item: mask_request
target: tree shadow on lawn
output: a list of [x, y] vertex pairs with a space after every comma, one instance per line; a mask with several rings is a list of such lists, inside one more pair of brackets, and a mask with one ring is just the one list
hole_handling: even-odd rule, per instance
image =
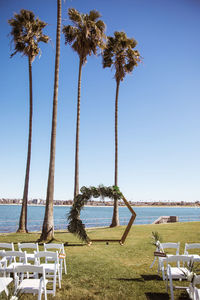
[[145, 275], [147, 274], [143, 275], [140, 276], [146, 281], [148, 281], [155, 280], [162, 281], [162, 279], [159, 275], [149, 274]]
[[[169, 295], [170, 294], [164, 293], [145, 293], [146, 297], [147, 300], [167, 300], [171, 299]], [[174, 299], [178, 300], [188, 300], [190, 299], [188, 295], [186, 293], [182, 293], [178, 296], [179, 297]]]
[[113, 278], [114, 280], [123, 281], [132, 281], [139, 282], [152, 281], [157, 280], [162, 281], [162, 279], [159, 275], [155, 275], [149, 274], [151, 275], [141, 275], [141, 277], [139, 278], [122, 278], [124, 277], [120, 278]]
[[160, 299], [165, 300], [169, 300], [170, 298], [168, 294], [166, 293], [145, 293], [146, 297], [147, 300], [162, 300]]
[[141, 278], [112, 278], [113, 280], [124, 281], [141, 282], [143, 282], [145, 281]]

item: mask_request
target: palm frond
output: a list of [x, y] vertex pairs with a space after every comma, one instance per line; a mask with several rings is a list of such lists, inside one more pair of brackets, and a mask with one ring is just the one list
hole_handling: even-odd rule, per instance
[[128, 38], [125, 32], [121, 32], [115, 31], [113, 37], [108, 36], [106, 46], [103, 52], [103, 67], [111, 67], [113, 64], [115, 68], [115, 77], [116, 81], [123, 81], [123, 80], [126, 75], [126, 73], [131, 73], [133, 70], [135, 66], [137, 66], [140, 61], [141, 61], [139, 51], [137, 50], [133, 50], [137, 44], [136, 40], [133, 38]]
[[14, 18], [9, 20], [8, 21], [8, 22], [11, 26], [12, 27], [10, 35], [12, 36], [12, 41], [14, 45], [14, 51], [11, 55], [11, 57], [15, 55], [15, 54], [19, 52], [23, 54], [24, 55], [30, 56], [32, 61], [33, 61], [35, 57], [39, 54], [40, 50], [38, 44], [39, 42], [43, 42], [46, 43], [50, 40], [48, 36], [43, 34], [42, 32], [43, 28], [48, 24], [38, 19], [37, 17], [36, 20], [34, 14], [34, 13], [30, 11], [22, 9], [19, 14], [14, 13]]
[[96, 22], [96, 20], [100, 18], [101, 17], [100, 13], [96, 10], [91, 10], [89, 14], [89, 18], [91, 21]]
[[81, 24], [82, 22], [82, 17], [80, 13], [75, 9], [73, 8], [69, 8], [68, 10], [68, 14], [69, 18], [74, 24], [76, 26]]
[[104, 49], [105, 45], [104, 41], [106, 37], [104, 31], [105, 33], [105, 25], [103, 21], [97, 19], [100, 17], [100, 13], [96, 10], [92, 10], [89, 14], [83, 14], [79, 12], [74, 8], [70, 8], [68, 11], [69, 18], [72, 22], [74, 26], [68, 25], [63, 27], [63, 33], [65, 36], [65, 44], [70, 44], [72, 48], [79, 56], [83, 64], [86, 63], [88, 55], [97, 54], [98, 49]]

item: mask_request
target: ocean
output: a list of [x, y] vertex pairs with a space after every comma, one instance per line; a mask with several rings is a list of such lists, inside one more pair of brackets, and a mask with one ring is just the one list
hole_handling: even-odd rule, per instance
[[[161, 216], [178, 216], [180, 222], [200, 221], [200, 207], [133, 207], [134, 211], [136, 212], [137, 216], [134, 222], [134, 225], [139, 224], [152, 224], [155, 220]], [[105, 206], [107, 207], [86, 207], [81, 211], [81, 218], [86, 227], [94, 227], [109, 226], [111, 222], [113, 210], [113, 207]], [[0, 205], [0, 233], [13, 232], [17, 231], [21, 207], [22, 206], [17, 205]], [[45, 208], [44, 206], [28, 206], [28, 231], [39, 231], [42, 227]], [[67, 229], [67, 216], [71, 208], [67, 206], [54, 206], [54, 223], [55, 229]], [[121, 225], [126, 225], [129, 220], [131, 215], [127, 207], [119, 207], [119, 216]]]

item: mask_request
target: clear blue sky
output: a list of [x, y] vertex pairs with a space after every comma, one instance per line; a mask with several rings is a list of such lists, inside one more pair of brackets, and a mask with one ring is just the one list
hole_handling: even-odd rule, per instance
[[[73, 7], [86, 14], [93, 9], [98, 10], [107, 26], [107, 35], [113, 35], [114, 31], [125, 31], [129, 37], [134, 37], [138, 43], [137, 47], [143, 58], [143, 63], [133, 71], [132, 75], [128, 75], [120, 86], [119, 99], [119, 185], [127, 200], [176, 200], [191, 201], [200, 200], [200, 56], [200, 0], [100, 0], [67, 0], [62, 2], [62, 24], [69, 24], [67, 13], [68, 7]], [[7, 20], [13, 17], [14, 12], [19, 12], [22, 8], [32, 10], [39, 18], [49, 23], [44, 32], [51, 37], [51, 43], [41, 45], [42, 55], [33, 62], [33, 87], [34, 105], [32, 154], [29, 195], [30, 198], [46, 198], [46, 192], [48, 172], [53, 91], [56, 27], [56, 0], [19, 0], [0, 1], [1, 50], [0, 93], [0, 197], [22, 198], [26, 161], [28, 126], [28, 59], [17, 54], [10, 60], [11, 47], [9, 35], [10, 27]], [[81, 120], [80, 129], [80, 186], [113, 185], [114, 179], [114, 114], [115, 86], [114, 73], [109, 69], [103, 69], [101, 57], [89, 57], [82, 74]], [[78, 57], [69, 46], [64, 46], [64, 38], [62, 34], [61, 39], [61, 52], [58, 109], [55, 185], [55, 199], [71, 199], [73, 195], [74, 173], [75, 132], [78, 67]]]

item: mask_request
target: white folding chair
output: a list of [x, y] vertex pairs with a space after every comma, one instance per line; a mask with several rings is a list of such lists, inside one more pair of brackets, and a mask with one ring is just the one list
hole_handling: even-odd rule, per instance
[[[18, 247], [19, 251], [24, 251], [24, 249], [26, 249], [27, 257], [27, 261], [35, 261], [35, 256], [34, 252], [37, 251], [35, 252], [39, 252], [39, 248], [38, 243], [18, 243]], [[33, 253], [27, 252], [31, 249], [33, 249]]]
[[[47, 290], [47, 293], [52, 293], [55, 297], [56, 291], [56, 282], [58, 277], [58, 280], [59, 288], [61, 288], [61, 284], [60, 269], [59, 263], [58, 252], [43, 251], [39, 251], [41, 252], [35, 253], [35, 264], [38, 265], [43, 266], [46, 274], [46, 278], [49, 279], [49, 278], [53, 278], [53, 289], [51, 290]], [[51, 262], [50, 263], [46, 262], [45, 263], [41, 263], [41, 259], [43, 258], [45, 259], [47, 258], [51, 260]], [[49, 281], [50, 283], [50, 280]]]
[[[200, 261], [200, 255], [196, 253], [197, 254], [193, 253], [189, 253], [191, 252], [187, 250], [191, 250], [192, 248], [192, 250], [197, 249], [199, 250], [198, 252], [200, 253], [200, 243], [189, 243], [191, 244], [186, 243], [185, 246], [184, 251], [184, 255], [192, 255], [195, 262], [196, 261]], [[192, 252], [194, 252], [193, 250]]]
[[[66, 259], [66, 255], [64, 247], [64, 243], [58, 244], [51, 243], [47, 244], [44, 243], [44, 251], [51, 251], [55, 250], [59, 252], [60, 271], [60, 275], [62, 280], [63, 263], [64, 265], [64, 270], [65, 274], [67, 274]], [[48, 260], [48, 258], [46, 258], [46, 263]]]
[[[166, 281], [166, 289], [168, 293], [168, 280], [170, 284], [171, 299], [173, 300], [174, 299], [173, 290], [174, 286], [173, 285], [173, 279], [178, 279], [180, 280], [187, 279], [187, 278], [190, 273], [190, 271], [185, 267], [180, 265], [181, 262], [184, 265], [186, 262], [187, 264], [192, 263], [192, 257], [187, 256], [183, 255], [173, 255], [169, 257], [167, 257], [167, 262], [166, 260], [167, 266], [165, 279]], [[176, 263], [176, 266], [171, 266], [172, 263]], [[162, 268], [164, 268], [164, 265], [162, 265]], [[176, 287], [174, 288], [179, 288], [177, 287]]]
[[[44, 295], [45, 300], [47, 300], [47, 292], [46, 287], [48, 280], [46, 280], [44, 267], [40, 266], [37, 266], [29, 264], [27, 265], [16, 266], [14, 269], [15, 285], [15, 295], [19, 294], [24, 293], [38, 294], [38, 300], [41, 300], [42, 296], [43, 293]], [[27, 273], [32, 273], [34, 274], [34, 278], [25, 278], [25, 277]], [[39, 278], [38, 274], [42, 276]]]
[[[166, 243], [160, 243], [160, 251], [164, 253], [165, 251], [166, 255], [166, 257], [158, 257], [158, 273], [159, 273], [161, 269], [162, 271], [162, 277], [164, 281], [165, 279], [165, 272], [163, 272], [163, 270], [162, 265], [167, 261], [167, 257], [173, 256], [175, 254], [175, 255], [179, 255], [180, 246], [180, 242], [176, 243], [168, 242]], [[166, 250], [168, 251], [169, 249], [173, 249], [175, 252], [174, 254], [170, 253], [166, 253]]]
[[[7, 259], [4, 268], [4, 275], [5, 277], [7, 273], [10, 278], [10, 273], [13, 273], [13, 268], [15, 268], [17, 266], [24, 265], [22, 264], [27, 264], [26, 250], [25, 252], [17, 251], [5, 251], [3, 254], [3, 256]], [[13, 262], [9, 263], [7, 262], [10, 262], [10, 258], [13, 258], [14, 260]], [[17, 261], [16, 259], [17, 257]]]

